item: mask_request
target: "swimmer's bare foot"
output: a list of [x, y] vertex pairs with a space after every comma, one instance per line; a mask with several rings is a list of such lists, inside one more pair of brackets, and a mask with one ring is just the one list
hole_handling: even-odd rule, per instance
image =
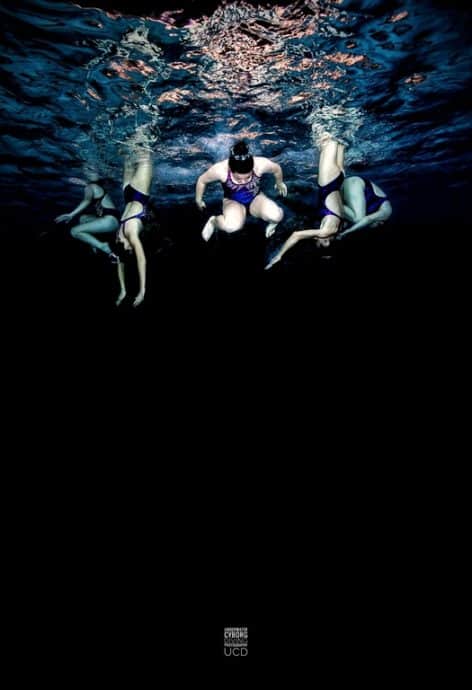
[[265, 233], [265, 237], [267, 238], [271, 237], [274, 233], [278, 223], [271, 222], [266, 226]]
[[203, 239], [208, 242], [215, 230], [215, 216], [211, 216], [208, 220], [203, 229], [201, 234]]
[[332, 135], [325, 131], [321, 133], [318, 139], [318, 145], [320, 148], [324, 146], [329, 142], [333, 140], [333, 139]]

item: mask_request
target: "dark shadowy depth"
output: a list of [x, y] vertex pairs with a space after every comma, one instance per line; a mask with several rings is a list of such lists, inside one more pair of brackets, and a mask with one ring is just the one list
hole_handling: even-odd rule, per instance
[[[109, 668], [141, 687], [138, 674], [148, 667], [155, 680], [166, 658], [176, 679], [184, 665], [191, 671], [206, 663], [223, 668], [223, 679], [255, 665], [276, 668], [285, 661], [310, 662], [312, 678], [324, 663], [334, 678], [343, 664], [352, 679], [383, 687], [386, 673], [425, 682], [422, 675], [400, 675], [409, 661], [437, 668], [422, 650], [423, 628], [435, 629], [435, 595], [428, 596], [434, 564], [424, 573], [429, 542], [441, 532], [431, 523], [443, 496], [428, 485], [435, 477], [431, 459], [449, 460], [451, 448], [428, 450], [440, 427], [433, 416], [450, 404], [440, 393], [444, 364], [450, 381], [456, 357], [446, 357], [443, 342], [454, 345], [455, 322], [468, 323], [455, 282], [461, 279], [470, 207], [470, 12], [446, 0], [369, 0], [268, 2], [63, 2], [6, 0], [0, 3], [0, 130], [2, 391], [8, 465], [21, 474], [12, 522], [26, 522], [15, 547], [28, 566], [19, 568], [25, 619], [17, 617], [37, 656], [35, 670], [59, 673], [59, 658], [78, 675], [92, 661], [103, 665], [100, 678], [109, 683]], [[139, 130], [153, 150], [154, 175], [151, 194], [158, 217], [144, 241], [148, 260], [148, 288], [144, 303], [136, 310], [130, 305], [138, 284], [133, 262], [129, 267], [129, 297], [118, 309], [116, 267], [77, 240], [54, 217], [72, 210], [82, 198], [86, 162], [98, 166], [117, 208], [122, 209], [123, 146]], [[359, 232], [321, 251], [311, 241], [301, 242], [269, 271], [263, 271], [268, 259], [293, 230], [316, 224], [318, 135], [327, 130], [346, 144], [346, 173], [368, 176], [388, 193], [394, 212], [385, 227]], [[222, 193], [217, 184], [207, 189], [205, 212], [196, 210], [195, 180], [241, 136], [256, 154], [278, 161], [284, 172], [288, 198], [276, 198], [271, 178], [262, 188], [284, 208], [285, 218], [267, 242], [263, 223], [250, 218], [242, 232], [203, 241], [200, 233], [209, 215], [220, 212]], [[223, 628], [248, 625], [250, 661], [222, 658]], [[436, 505], [423, 510], [425, 496], [435, 497]]]

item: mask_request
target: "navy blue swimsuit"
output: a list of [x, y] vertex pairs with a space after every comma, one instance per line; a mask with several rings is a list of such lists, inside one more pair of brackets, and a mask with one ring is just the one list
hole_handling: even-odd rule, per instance
[[126, 204], [135, 201], [139, 202], [143, 205], [144, 209], [149, 201], [150, 196], [146, 194], [142, 193], [135, 189], [129, 184], [123, 189], [124, 199]]
[[364, 193], [366, 205], [366, 216], [375, 213], [381, 206], [383, 202], [388, 200], [388, 197], [381, 197], [376, 194], [370, 181], [370, 180], [360, 177], [364, 182], [365, 186]]
[[343, 218], [334, 212], [329, 209], [326, 205], [326, 199], [330, 193], [336, 191], [340, 191], [342, 185], [345, 177], [343, 172], [341, 171], [337, 177], [329, 183], [323, 186], [318, 184], [319, 191], [320, 195], [320, 199], [319, 203], [321, 207], [319, 212], [321, 217], [322, 218], [328, 215], [332, 215], [338, 218], [343, 222]]
[[242, 203], [247, 209], [258, 193], [260, 189], [260, 177], [253, 172], [249, 182], [237, 184], [231, 177], [230, 169], [228, 167], [228, 174], [225, 182], [222, 182], [224, 193], [224, 197]]
[[127, 204], [133, 201], [137, 201], [141, 203], [143, 207], [142, 211], [134, 215], [128, 217], [121, 220], [121, 227], [123, 227], [123, 234], [124, 232], [125, 225], [128, 220], [137, 218], [142, 220], [146, 217], [147, 213], [147, 205], [151, 196], [140, 192], [133, 187], [129, 184], [127, 184], [123, 191], [125, 203]]
[[104, 190], [102, 196], [94, 200], [95, 210], [96, 215], [99, 217], [110, 215], [120, 220], [121, 215], [117, 209], [103, 206], [102, 201], [106, 194]]

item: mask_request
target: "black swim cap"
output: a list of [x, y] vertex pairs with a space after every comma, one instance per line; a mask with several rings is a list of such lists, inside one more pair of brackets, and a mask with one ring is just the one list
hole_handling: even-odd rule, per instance
[[232, 172], [243, 174], [251, 172], [253, 168], [254, 162], [252, 154], [249, 151], [247, 144], [243, 141], [240, 141], [233, 145], [230, 151], [229, 162], [229, 167]]

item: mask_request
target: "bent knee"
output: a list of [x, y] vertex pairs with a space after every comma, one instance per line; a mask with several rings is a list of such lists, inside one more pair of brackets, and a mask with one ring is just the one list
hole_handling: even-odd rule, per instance
[[108, 231], [114, 231], [118, 228], [120, 224], [118, 220], [118, 219], [111, 215], [106, 217], [106, 224], [107, 222], [106, 229]]
[[231, 221], [225, 221], [225, 227], [224, 229], [228, 232], [235, 232], [241, 230], [244, 224], [243, 222]]
[[275, 222], [279, 223], [283, 220], [284, 216], [284, 212], [282, 208], [281, 207], [277, 207], [277, 209], [274, 213], [274, 218], [273, 222]]
[[79, 238], [82, 234], [82, 232], [80, 230], [80, 226], [74, 226], [70, 231], [70, 235], [74, 238]]
[[277, 223], [277, 224], [281, 222], [284, 216], [284, 213], [282, 208], [274, 204], [270, 209], [266, 209], [264, 213], [260, 217], [266, 222]]

